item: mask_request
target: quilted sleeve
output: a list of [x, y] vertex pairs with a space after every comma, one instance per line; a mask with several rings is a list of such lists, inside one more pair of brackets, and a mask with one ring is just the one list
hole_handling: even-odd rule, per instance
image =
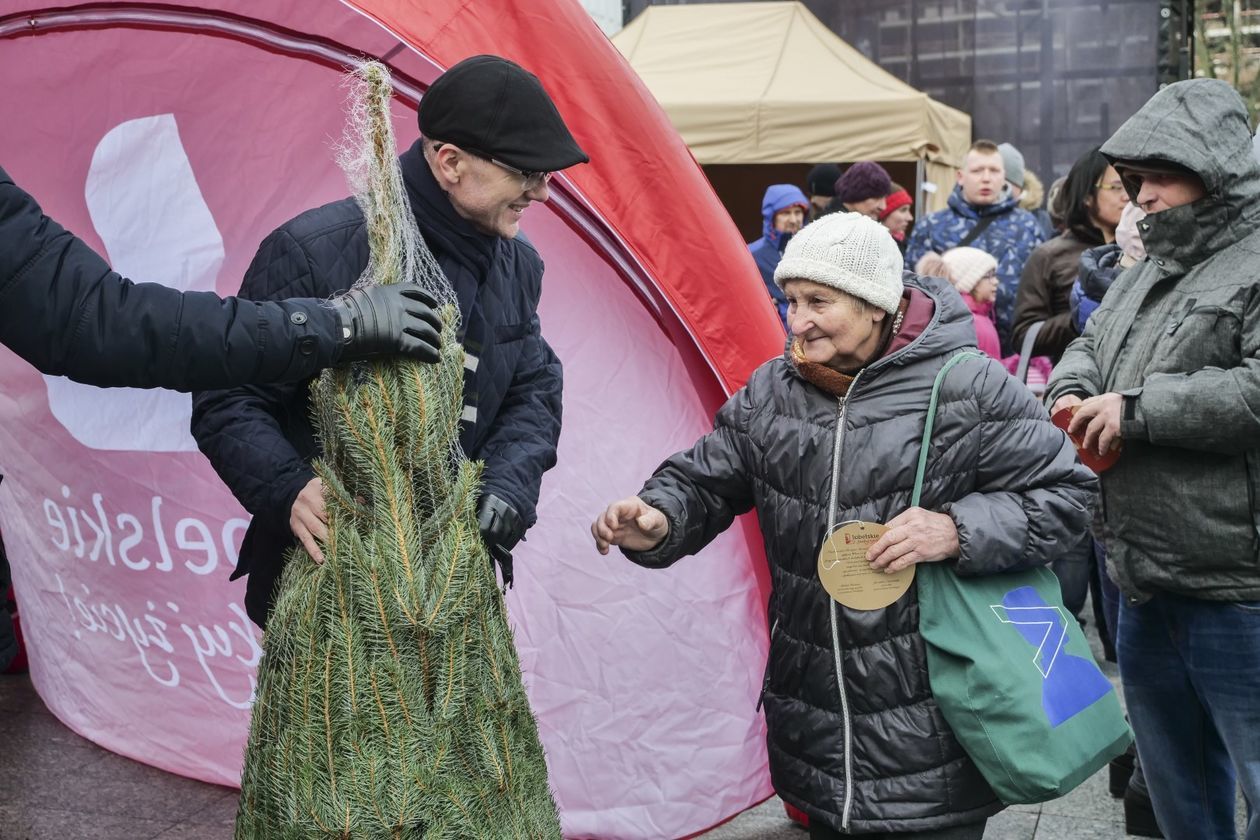
[[[200, 448], [232, 493], [251, 514], [268, 518], [274, 522], [285, 522], [298, 492], [315, 474], [284, 434], [281, 420], [309, 386], [309, 379], [280, 385], [243, 387], [194, 393], [191, 431]], [[287, 293], [312, 294], [314, 286], [310, 264], [303, 250], [282, 227], [264, 240], [242, 283], [241, 296], [264, 300]]]
[[960, 554], [956, 567], [960, 575], [974, 575], [1044, 565], [1077, 545], [1089, 526], [1092, 501], [1097, 490], [1097, 477], [1079, 462], [1067, 436], [1050, 422], [1045, 410], [1024, 385], [1008, 375], [997, 361], [989, 360], [973, 386], [980, 413], [978, 453], [974, 490], [942, 508], [954, 521], [959, 534]]
[[556, 464], [556, 450], [561, 429], [563, 376], [561, 362], [543, 337], [538, 316], [533, 315], [529, 335], [523, 339], [516, 369], [491, 430], [479, 453], [485, 462], [483, 490], [504, 500], [521, 516], [526, 528], [531, 527], [537, 519], [536, 509], [543, 474]]
[[263, 303], [199, 292], [183, 292], [155, 283], [134, 283], [117, 273], [85, 243], [43, 213], [38, 203], [0, 169], [0, 341], [42, 372], [102, 387], [163, 387], [178, 390], [225, 387], [241, 383], [300, 379], [333, 362], [339, 353], [336, 316], [314, 299]]
[[647, 552], [622, 551], [632, 562], [651, 567], [664, 567], [700, 550], [728, 527], [735, 517], [751, 509], [753, 505], [752, 470], [755, 464], [753, 443], [748, 430], [753, 413], [748, 385], [728, 400], [718, 414], [714, 430], [704, 436], [691, 448], [673, 455], [660, 466], [638, 494], [644, 502], [662, 511], [669, 521], [669, 533], [659, 545]]

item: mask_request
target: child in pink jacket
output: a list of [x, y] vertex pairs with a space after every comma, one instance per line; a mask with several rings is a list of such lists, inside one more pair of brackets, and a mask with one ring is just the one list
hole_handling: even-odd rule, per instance
[[921, 258], [916, 267], [916, 273], [943, 277], [948, 280], [961, 295], [972, 313], [979, 349], [994, 358], [1001, 360], [1000, 343], [993, 317], [994, 306], [998, 287], [997, 260], [986, 252], [973, 247], [958, 247], [946, 251], [942, 256], [930, 253]]

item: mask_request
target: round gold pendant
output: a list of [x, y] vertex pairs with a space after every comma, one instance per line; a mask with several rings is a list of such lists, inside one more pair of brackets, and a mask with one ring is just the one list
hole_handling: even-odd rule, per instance
[[852, 521], [840, 524], [824, 542], [818, 558], [818, 575], [825, 589], [834, 600], [846, 607], [856, 610], [872, 610], [884, 608], [895, 602], [905, 594], [914, 578], [915, 570], [914, 565], [893, 574], [872, 570], [866, 558], [867, 551], [888, 529], [882, 524], [859, 521]]

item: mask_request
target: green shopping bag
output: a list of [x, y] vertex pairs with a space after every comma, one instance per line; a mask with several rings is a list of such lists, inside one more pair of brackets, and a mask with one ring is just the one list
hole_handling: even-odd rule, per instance
[[[1064, 606], [1058, 582], [1050, 570], [1042, 568], [977, 577], [959, 577], [947, 563], [919, 564], [916, 574], [921, 634], [925, 641], [930, 683], [935, 699], [953, 732], [1002, 802], [1009, 804], [1042, 802], [1066, 794], [1126, 750], [1133, 738], [1112, 685], [1097, 666], [1079, 624]], [[933, 384], [911, 506], [919, 504], [941, 382], [952, 366], [974, 352], [963, 352], [948, 361]]]

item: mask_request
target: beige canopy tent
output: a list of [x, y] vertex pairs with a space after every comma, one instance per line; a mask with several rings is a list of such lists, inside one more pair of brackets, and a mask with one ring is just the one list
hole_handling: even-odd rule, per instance
[[920, 209], [942, 207], [971, 140], [971, 117], [927, 96], [878, 67], [827, 28], [798, 1], [650, 6], [612, 39], [651, 91], [701, 164], [771, 164], [869, 160], [922, 162], [921, 177], [940, 186]]

